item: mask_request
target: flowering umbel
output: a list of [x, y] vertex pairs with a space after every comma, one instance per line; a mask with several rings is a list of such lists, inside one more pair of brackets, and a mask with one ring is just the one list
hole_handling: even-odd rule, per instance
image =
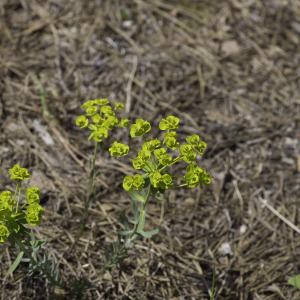
[[124, 106], [123, 104], [119, 102], [112, 104], [108, 99], [105, 98], [101, 99], [87, 100], [81, 107], [85, 112], [85, 114], [81, 115], [76, 118], [75, 123], [80, 129], [88, 128], [90, 132], [89, 139], [94, 141], [98, 143], [102, 142], [109, 137], [110, 132], [116, 127], [123, 128], [129, 126], [129, 121], [125, 118], [119, 118], [117, 114], [119, 110], [123, 110]]
[[17, 186], [14, 195], [10, 190], [5, 190], [0, 193], [0, 243], [4, 243], [11, 237], [14, 239], [20, 239], [25, 230], [26, 226], [35, 226], [39, 224], [44, 210], [40, 204], [40, 190], [36, 187], [29, 187], [24, 191], [26, 191], [24, 199], [22, 198], [21, 189], [21, 182], [31, 177], [28, 169], [19, 166], [21, 165], [17, 164], [10, 168], [8, 172], [11, 179], [17, 182]]
[[[201, 140], [199, 135], [195, 134], [185, 137], [185, 142], [180, 142], [180, 135], [175, 131], [179, 128], [180, 120], [177, 116], [170, 115], [160, 121], [158, 127], [163, 133], [162, 137], [158, 137], [145, 141], [137, 152], [136, 156], [131, 159], [132, 165], [134, 169], [141, 173], [131, 176], [125, 176], [123, 182], [123, 188], [127, 191], [139, 191], [150, 185], [153, 192], [157, 191], [162, 193], [166, 190], [172, 188], [181, 187], [194, 188], [200, 185], [208, 185], [211, 181], [211, 177], [207, 171], [200, 167], [197, 163], [198, 159], [204, 154], [207, 144]], [[152, 127], [150, 122], [138, 118], [130, 127], [130, 138], [141, 137], [150, 132]], [[109, 149], [111, 156], [120, 157], [128, 154], [129, 150], [129, 146], [118, 142], [114, 142]], [[171, 167], [181, 162], [187, 163], [186, 173], [181, 176], [177, 174], [172, 174], [175, 169]]]

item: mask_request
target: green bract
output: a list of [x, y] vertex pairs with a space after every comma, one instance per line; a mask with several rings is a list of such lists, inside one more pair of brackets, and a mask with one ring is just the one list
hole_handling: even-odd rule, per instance
[[195, 150], [193, 146], [189, 144], [182, 144], [179, 149], [181, 155], [183, 160], [188, 163], [194, 162], [196, 159], [196, 155], [197, 157]]
[[211, 183], [211, 177], [204, 169], [200, 167], [195, 163], [191, 163], [187, 168], [187, 171], [184, 177], [186, 183], [189, 188], [193, 188], [197, 186], [197, 185], [201, 183], [207, 185]]
[[26, 220], [28, 224], [34, 226], [39, 224], [40, 222], [41, 216], [44, 210], [38, 203], [32, 203], [27, 207], [26, 214]]
[[193, 135], [186, 137], [186, 139], [187, 143], [193, 146], [194, 148], [199, 154], [201, 156], [203, 155], [206, 149], [207, 145], [205, 142], [200, 139], [199, 135], [193, 134]]
[[91, 106], [87, 107], [85, 111], [87, 116], [94, 116], [92, 115], [96, 114], [97, 110], [98, 110], [97, 106]]
[[95, 126], [88, 138], [89, 140], [93, 140], [97, 142], [101, 142], [108, 137], [108, 129], [107, 129], [103, 127], [99, 127]]
[[156, 139], [152, 139], [154, 140], [150, 140], [143, 143], [145, 144], [143, 144], [142, 149], [147, 149], [145, 150], [153, 151], [159, 147], [160, 147], [161, 143], [160, 140]]
[[179, 126], [180, 120], [179, 118], [172, 115], [170, 115], [160, 121], [159, 126], [160, 130], [173, 130], [178, 128]]
[[118, 126], [122, 128], [124, 128], [128, 127], [129, 123], [129, 120], [126, 118], [122, 118], [119, 123]]
[[0, 225], [0, 243], [4, 243], [7, 239], [9, 237], [10, 233], [8, 229], [5, 225], [1, 224]]
[[124, 109], [124, 104], [120, 102], [115, 103], [115, 106], [114, 106], [116, 110], [120, 110]]
[[12, 197], [12, 195], [10, 191], [2, 191], [0, 195], [0, 211], [3, 210], [5, 210], [12, 211], [16, 203], [16, 202]]
[[77, 117], [75, 123], [76, 121], [76, 126], [81, 127], [79, 128], [84, 128], [88, 126], [89, 122], [87, 117], [82, 115]]
[[163, 191], [166, 189], [167, 189], [172, 186], [172, 176], [169, 174], [162, 174], [158, 171], [156, 171], [150, 174], [150, 181], [154, 188], [159, 189], [157, 190]]
[[179, 143], [176, 138], [177, 135], [175, 131], [165, 132], [163, 143], [169, 148], [173, 150], [177, 149], [179, 145]]
[[108, 116], [115, 116], [115, 112], [114, 114], [112, 107], [108, 105], [104, 106], [102, 106], [100, 110], [103, 115]]
[[85, 110], [90, 107], [92, 106], [99, 105], [97, 106], [107, 105], [109, 103], [108, 99], [104, 98], [105, 99], [101, 99], [87, 100], [83, 105], [82, 103], [81, 108]]
[[142, 189], [145, 183], [145, 181], [143, 177], [139, 174], [135, 174], [137, 175], [131, 176], [128, 175], [124, 177], [123, 182], [123, 186], [124, 190], [128, 191], [133, 190], [138, 190]]
[[117, 142], [114, 142], [109, 149], [110, 155], [114, 157], [119, 157], [127, 155], [129, 151], [129, 147], [128, 145]]
[[39, 203], [40, 199], [40, 191], [38, 187], [30, 187], [26, 189], [26, 199], [28, 204]]
[[20, 167], [20, 165], [19, 164], [15, 164], [12, 168], [9, 169], [9, 173], [11, 181], [12, 180], [20, 181], [31, 178], [30, 177], [30, 174], [28, 170], [25, 168]]
[[144, 178], [139, 174], [137, 174], [133, 176], [133, 186], [136, 190], [140, 190], [144, 186], [145, 182]]
[[151, 130], [151, 125], [149, 122], [142, 119], [137, 119], [135, 123], [131, 125], [130, 131], [130, 135], [133, 139], [133, 137], [138, 137], [143, 135]]
[[142, 158], [138, 157], [136, 157], [136, 158], [132, 160], [132, 164], [134, 168], [134, 169], [139, 170], [139, 169], [143, 169], [146, 163]]
[[130, 191], [133, 185], [133, 177], [128, 175], [126, 175], [123, 180], [123, 187], [125, 191]]

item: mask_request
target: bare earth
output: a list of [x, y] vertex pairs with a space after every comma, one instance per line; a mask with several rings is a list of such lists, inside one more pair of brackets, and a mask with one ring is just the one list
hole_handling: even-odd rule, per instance
[[[285, 300], [300, 299], [300, 293], [286, 283], [289, 277], [300, 272], [300, 234], [288, 222], [300, 227], [300, 1], [296, 0], [176, 0], [0, 0], [0, 189], [12, 187], [6, 175], [7, 168], [18, 162], [33, 172], [32, 183], [41, 187], [43, 194], [42, 202], [46, 211], [42, 224], [36, 231], [38, 237], [47, 239], [49, 250], [57, 260], [64, 281], [68, 283], [66, 289], [52, 292], [46, 281], [41, 277], [24, 278], [26, 266], [21, 266], [12, 278], [4, 276], [16, 253], [0, 246], [0, 292], [3, 299], [209, 299], [208, 290], [214, 286], [218, 300]], [[81, 112], [80, 105], [86, 99], [105, 97], [124, 102], [130, 118], [142, 117], [155, 122], [169, 113], [179, 116], [183, 123], [182, 134], [199, 133], [209, 146], [202, 163], [214, 176], [214, 184], [203, 190], [170, 192], [165, 208], [165, 214], [159, 235], [148, 241], [139, 241], [119, 270], [103, 272], [102, 268], [105, 246], [116, 239], [119, 226], [118, 218], [121, 212], [129, 210], [129, 199], [121, 187], [122, 178], [131, 168], [122, 161], [111, 160], [106, 152], [98, 156], [96, 164], [100, 173], [97, 183], [97, 199], [93, 203], [83, 236], [79, 236], [80, 218], [87, 186], [88, 161], [92, 153], [92, 144], [87, 141], [85, 133], [74, 127], [74, 118]], [[148, 219], [153, 227], [160, 222], [160, 206], [153, 202]]]

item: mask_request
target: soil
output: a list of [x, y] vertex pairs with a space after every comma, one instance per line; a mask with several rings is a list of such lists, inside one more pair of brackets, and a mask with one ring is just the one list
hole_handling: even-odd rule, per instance
[[[300, 0], [227, 0], [89, 0], [0, 0], [0, 188], [13, 188], [6, 172], [15, 162], [29, 168], [33, 175], [30, 182], [42, 188], [42, 203], [45, 213], [42, 223], [35, 231], [37, 237], [48, 240], [47, 249], [56, 260], [66, 287], [52, 291], [48, 282], [39, 276], [25, 277], [26, 265], [22, 264], [13, 277], [5, 274], [16, 253], [5, 245], [1, 246], [0, 286], [3, 299], [209, 299], [209, 290], [215, 289], [215, 299], [238, 300], [300, 299], [300, 293], [287, 283], [290, 276], [300, 273], [299, 199], [300, 193]], [[120, 214], [130, 210], [129, 196], [122, 190], [122, 177], [131, 171], [127, 162], [111, 160], [106, 151], [97, 157], [96, 164], [98, 171], [96, 197], [91, 206], [84, 230], [80, 235], [80, 221], [87, 189], [87, 181], [93, 146], [84, 132], [75, 127], [74, 120], [81, 111], [80, 106], [85, 100], [105, 97], [123, 102], [130, 118], [144, 117], [154, 123], [167, 114], [179, 115], [183, 123], [182, 134], [199, 133], [209, 146], [201, 162], [214, 176], [212, 186], [203, 189], [173, 191], [167, 195], [164, 218], [158, 235], [152, 239], [138, 241], [120, 268], [104, 272], [102, 266], [106, 246], [117, 239]], [[160, 204], [152, 203], [149, 208], [148, 223], [159, 224]]]

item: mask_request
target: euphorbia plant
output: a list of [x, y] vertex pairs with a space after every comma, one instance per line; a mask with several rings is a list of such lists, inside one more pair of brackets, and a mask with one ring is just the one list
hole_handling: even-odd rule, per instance
[[0, 244], [6, 243], [17, 250], [17, 257], [8, 272], [13, 273], [14, 271], [22, 261], [29, 263], [28, 272], [30, 274], [37, 271], [46, 276], [52, 283], [57, 284], [59, 283], [58, 273], [56, 267], [50, 259], [46, 256], [41, 257], [39, 251], [46, 241], [37, 240], [32, 230], [33, 227], [39, 225], [44, 210], [40, 204], [40, 191], [38, 187], [34, 186], [24, 188], [24, 182], [30, 178], [30, 173], [26, 168], [22, 168], [18, 163], [9, 170], [10, 179], [17, 184], [13, 193], [9, 190], [5, 190], [0, 193]]
[[[194, 134], [186, 137], [184, 143], [177, 132], [180, 123], [180, 119], [174, 116], [170, 115], [160, 121], [159, 129], [163, 132], [157, 136], [151, 139], [146, 139], [146, 135], [150, 133], [151, 129], [151, 124], [147, 121], [138, 118], [130, 127], [130, 136], [132, 139], [141, 138], [143, 142], [141, 146], [137, 151], [136, 155], [130, 159], [133, 168], [137, 173], [133, 175], [128, 175], [123, 178], [123, 189], [131, 195], [133, 214], [134, 218], [132, 222], [134, 227], [121, 233], [126, 236], [125, 246], [128, 246], [133, 240], [139, 236], [149, 238], [159, 230], [144, 231], [147, 205], [152, 200], [161, 199], [163, 195], [167, 190], [181, 188], [194, 188], [197, 186], [208, 185], [211, 181], [211, 177], [208, 172], [197, 164], [198, 159], [203, 155], [206, 148], [206, 143], [202, 141], [199, 135]], [[117, 157], [123, 156], [127, 154], [129, 147], [116, 141], [109, 150], [112, 156]], [[186, 171], [182, 174], [178, 174], [177, 170], [174, 166], [180, 163], [186, 164]]]
[[[207, 171], [198, 165], [198, 160], [204, 154], [206, 147], [206, 143], [196, 134], [186, 136], [184, 142], [181, 135], [177, 133], [180, 123], [180, 118], [170, 115], [160, 121], [158, 126], [161, 131], [157, 136], [148, 137], [151, 133], [152, 126], [149, 122], [140, 118], [136, 119], [130, 126], [130, 130], [129, 134], [132, 139], [141, 139], [141, 146], [135, 151], [135, 155], [131, 156], [130, 161], [136, 174], [132, 175], [126, 175], [123, 180], [123, 189], [130, 194], [132, 207], [133, 219], [128, 221], [133, 224], [131, 229], [126, 222], [124, 230], [119, 233], [121, 237], [113, 246], [110, 250], [107, 265], [111, 267], [119, 262], [121, 258], [126, 257], [126, 250], [139, 235], [148, 239], [158, 232], [158, 228], [149, 231], [145, 231], [145, 221], [147, 214], [147, 206], [150, 200], [161, 199], [167, 190], [181, 188], [194, 188], [198, 186], [208, 185], [211, 181], [211, 177]], [[86, 116], [79, 116], [76, 120], [76, 124], [82, 128], [88, 127], [91, 132], [89, 138], [95, 141], [95, 149], [97, 149], [97, 143], [103, 142], [103, 139], [108, 137], [108, 131], [115, 127], [127, 127], [129, 122], [126, 118], [119, 120], [112, 109], [105, 108], [108, 104], [107, 99], [90, 100], [81, 106], [86, 110]], [[120, 141], [114, 141], [109, 148], [110, 155], [117, 158], [132, 154], [130, 150], [131, 146], [125, 144]], [[182, 174], [178, 174], [175, 164], [186, 164], [186, 171]], [[91, 181], [94, 187], [94, 171], [92, 171]], [[109, 122], [110, 126], [107, 127], [107, 118], [111, 118], [113, 122]], [[95, 150], [93, 160], [94, 161], [97, 153]], [[99, 140], [94, 138], [100, 136]], [[91, 170], [94, 170], [94, 163]]]
[[89, 186], [87, 194], [85, 201], [83, 219], [83, 224], [86, 218], [88, 210], [92, 197], [94, 193], [95, 185], [95, 165], [96, 157], [98, 153], [99, 149], [99, 145], [106, 140], [109, 136], [112, 130], [117, 127], [123, 128], [128, 126], [128, 119], [124, 118], [118, 118], [118, 112], [124, 108], [123, 104], [118, 102], [116, 103], [111, 103], [107, 98], [98, 99], [90, 100], [86, 101], [81, 107], [85, 113], [81, 115], [76, 118], [75, 122], [78, 127], [82, 129], [87, 128], [90, 132], [88, 139], [94, 142], [94, 151], [93, 156], [91, 161], [89, 181]]

